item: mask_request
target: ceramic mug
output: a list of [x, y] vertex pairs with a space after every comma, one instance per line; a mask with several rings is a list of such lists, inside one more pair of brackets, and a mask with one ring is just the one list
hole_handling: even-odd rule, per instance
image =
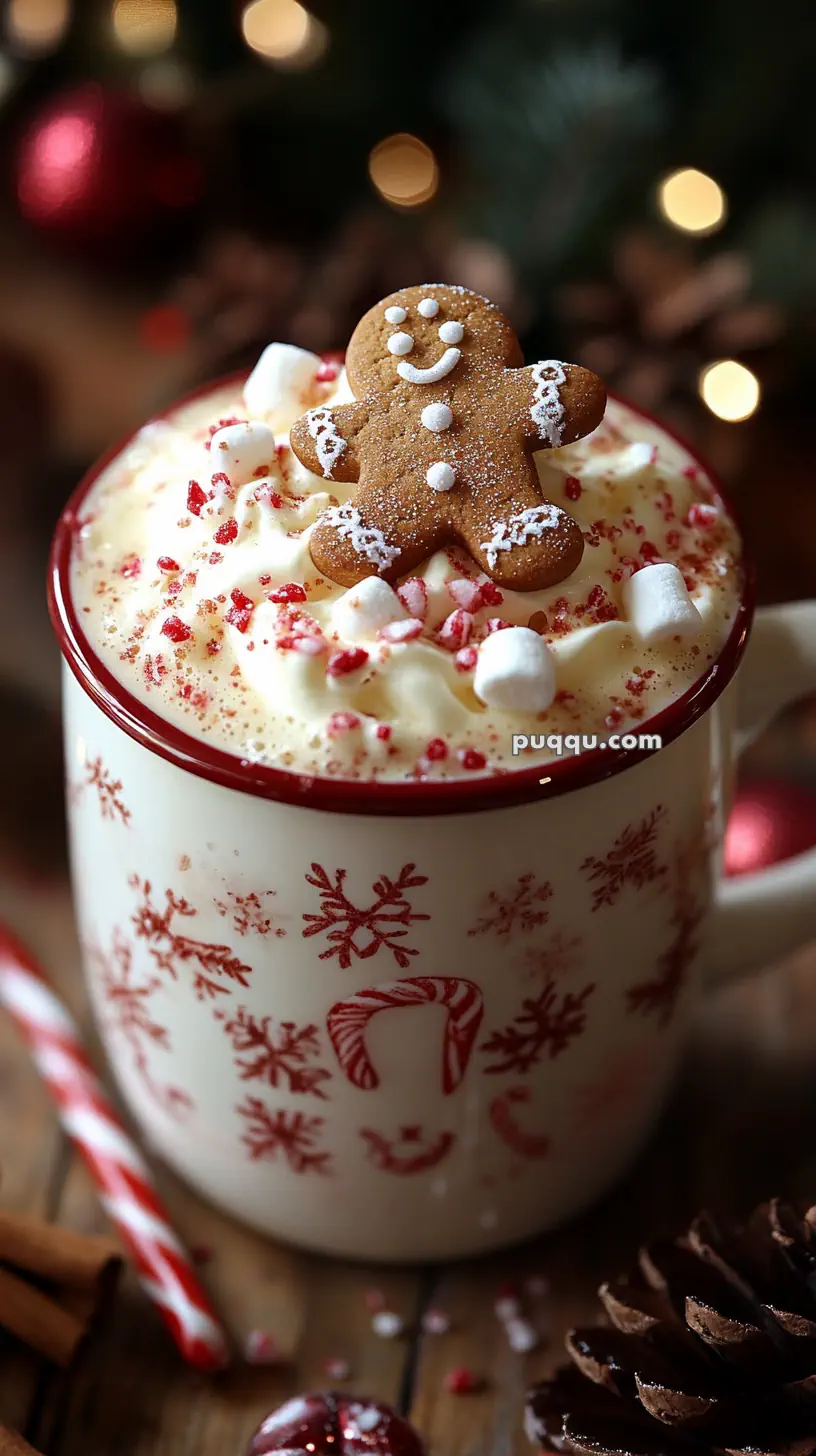
[[692, 1006], [703, 984], [765, 964], [816, 931], [816, 852], [734, 883], [718, 879], [717, 860], [734, 756], [741, 743], [787, 702], [816, 688], [816, 603], [770, 609], [754, 615], [749, 581], [720, 657], [691, 689], [639, 729], [662, 736], [662, 751], [595, 750], [484, 781], [361, 784], [307, 777], [238, 760], [182, 733], [129, 694], [97, 656], [70, 598], [69, 566], [77, 522], [98, 470], [85, 479], [61, 518], [54, 546], [50, 603], [64, 658], [65, 731], [76, 908], [93, 1003], [112, 1068], [147, 1142], [206, 1197], [258, 1229], [320, 1252], [379, 1260], [443, 1259], [493, 1249], [556, 1226], [592, 1201], [622, 1174], [650, 1133], [676, 1068]]

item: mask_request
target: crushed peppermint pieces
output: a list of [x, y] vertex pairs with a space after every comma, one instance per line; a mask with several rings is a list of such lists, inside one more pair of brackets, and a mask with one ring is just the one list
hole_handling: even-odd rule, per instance
[[323, 1372], [330, 1381], [344, 1382], [350, 1378], [351, 1370], [350, 1362], [346, 1358], [334, 1356], [326, 1358], [323, 1364]]
[[282, 585], [267, 593], [268, 601], [276, 604], [293, 603], [304, 603], [307, 599], [306, 589], [298, 583], [290, 582]]
[[161, 627], [161, 633], [174, 643], [179, 644], [189, 640], [192, 636], [192, 629], [177, 616], [171, 616], [166, 618]]
[[451, 1319], [447, 1312], [437, 1307], [431, 1307], [422, 1315], [421, 1326], [424, 1333], [432, 1335], [441, 1335], [446, 1333], [451, 1329], [452, 1323]]
[[216, 530], [213, 538], [218, 545], [225, 545], [233, 543], [237, 539], [238, 533], [238, 523], [235, 517], [231, 517]]
[[423, 622], [418, 618], [407, 618], [385, 624], [378, 632], [378, 637], [391, 644], [399, 644], [414, 640], [422, 634], [423, 628]]
[[244, 1357], [247, 1363], [254, 1366], [275, 1366], [281, 1364], [283, 1360], [283, 1355], [279, 1344], [269, 1332], [257, 1329], [249, 1332], [244, 1343]]
[[372, 1330], [379, 1338], [388, 1339], [396, 1339], [405, 1332], [405, 1321], [394, 1311], [383, 1309], [373, 1315], [371, 1324]]
[[157, 565], [160, 571], [166, 574], [180, 572], [181, 568], [178, 562], [174, 559], [165, 555], [157, 558]]
[[232, 589], [231, 596], [232, 605], [225, 615], [225, 620], [236, 628], [240, 633], [245, 634], [249, 626], [255, 607], [254, 601], [239, 589]]
[[446, 1372], [443, 1381], [444, 1388], [448, 1393], [456, 1395], [464, 1395], [477, 1393], [483, 1389], [485, 1383], [483, 1377], [478, 1376], [466, 1367], [457, 1367]]
[[470, 747], [457, 749], [457, 758], [463, 769], [467, 771], [476, 772], [480, 771], [486, 767], [486, 757], [484, 753]]
[[198, 481], [192, 479], [189, 483], [186, 503], [188, 511], [193, 515], [200, 516], [202, 509], [208, 502], [208, 498]]
[[468, 611], [457, 607], [444, 621], [438, 631], [438, 639], [441, 644], [450, 650], [455, 652], [464, 647], [469, 642], [475, 623], [473, 615]]
[[410, 617], [424, 621], [427, 611], [428, 597], [426, 583], [420, 578], [413, 577], [408, 579], [397, 588], [397, 595], [404, 608], [408, 611]]

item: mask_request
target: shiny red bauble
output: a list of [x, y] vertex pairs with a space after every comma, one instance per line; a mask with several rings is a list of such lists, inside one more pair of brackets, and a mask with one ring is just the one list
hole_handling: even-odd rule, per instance
[[305, 1456], [424, 1456], [424, 1444], [415, 1429], [388, 1405], [359, 1397], [331, 1392], [317, 1392], [294, 1397], [276, 1410], [264, 1421], [250, 1444], [248, 1456], [280, 1456], [303, 1452]]
[[758, 781], [744, 785], [738, 790], [727, 826], [724, 847], [724, 867], [727, 875], [736, 876], [759, 871], [793, 857], [816, 845], [816, 793], [799, 785], [783, 781]]

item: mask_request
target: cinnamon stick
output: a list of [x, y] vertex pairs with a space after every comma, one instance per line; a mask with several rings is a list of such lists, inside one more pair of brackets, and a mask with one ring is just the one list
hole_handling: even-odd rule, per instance
[[19, 1434], [4, 1427], [0, 1426], [0, 1456], [38, 1456], [38, 1454]]
[[108, 1237], [87, 1235], [25, 1215], [0, 1211], [0, 1263], [8, 1263], [26, 1272], [72, 1288], [91, 1289], [110, 1271], [110, 1266], [121, 1264], [121, 1253], [117, 1244]]
[[0, 1323], [8, 1331], [57, 1365], [67, 1368], [86, 1333], [84, 1325], [77, 1318], [36, 1288], [5, 1269], [0, 1269]]

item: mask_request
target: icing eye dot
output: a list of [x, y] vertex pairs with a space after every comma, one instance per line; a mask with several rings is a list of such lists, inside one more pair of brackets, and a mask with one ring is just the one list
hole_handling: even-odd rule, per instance
[[432, 318], [436, 316], [439, 310], [439, 304], [437, 300], [431, 298], [427, 298], [420, 301], [418, 307], [418, 311], [423, 318]]
[[430, 465], [426, 473], [426, 482], [432, 490], [439, 492], [449, 491], [455, 483], [455, 471], [449, 463], [440, 461]]
[[447, 430], [452, 423], [453, 415], [449, 406], [443, 402], [434, 402], [424, 407], [421, 413], [421, 422], [423, 426], [434, 433], [438, 433]]
[[441, 341], [447, 344], [456, 344], [462, 340], [464, 333], [464, 327], [459, 321], [449, 321], [442, 324], [438, 331], [438, 335]]
[[404, 332], [398, 332], [389, 337], [387, 344], [388, 350], [392, 355], [403, 356], [408, 354], [412, 350], [414, 343], [413, 337], [409, 334]]
[[386, 321], [392, 324], [396, 325], [404, 322], [407, 316], [407, 310], [401, 306], [394, 305], [386, 309], [385, 314]]

